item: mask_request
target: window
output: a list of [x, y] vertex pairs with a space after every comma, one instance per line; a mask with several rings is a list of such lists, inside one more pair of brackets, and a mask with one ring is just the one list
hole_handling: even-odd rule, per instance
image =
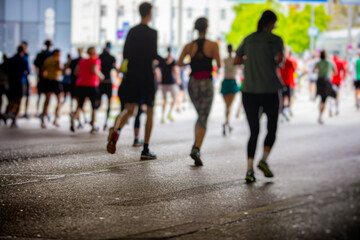
[[225, 9], [221, 9], [220, 14], [220, 18], [223, 20], [227, 19], [226, 18], [226, 10]]
[[175, 7], [171, 7], [171, 18], [174, 19], [175, 17]]
[[100, 10], [100, 15], [101, 17], [105, 17], [107, 13], [107, 9], [106, 5], [101, 5]]
[[117, 16], [119, 17], [124, 16], [125, 11], [124, 6], [122, 6], [122, 5], [118, 7], [117, 12]]
[[205, 17], [208, 18], [209, 18], [209, 9], [207, 8], [205, 8]]
[[188, 18], [192, 18], [192, 8], [188, 8], [187, 11], [187, 16]]
[[192, 31], [187, 31], [187, 42], [193, 41], [192, 40]]

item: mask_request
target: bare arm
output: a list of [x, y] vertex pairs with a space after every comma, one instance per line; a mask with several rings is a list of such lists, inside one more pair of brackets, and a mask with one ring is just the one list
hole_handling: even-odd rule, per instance
[[243, 64], [245, 59], [243, 58], [245, 57], [241, 57], [237, 55], [236, 54], [234, 61], [234, 65], [239, 65]]
[[277, 66], [281, 64], [282, 63], [284, 58], [284, 54], [281, 52], [280, 52], [276, 54], [275, 57], [275, 62]]
[[218, 69], [222, 68], [221, 67], [221, 64], [219, 52], [219, 48], [217, 44], [218, 43], [214, 43], [214, 51], [213, 58], [216, 60]]
[[188, 65], [184, 63], [185, 56], [186, 57], [189, 53], [189, 46], [191, 45], [187, 44], [184, 48], [181, 54], [178, 62], [178, 66], [181, 66], [179, 67], [183, 66]]
[[95, 64], [93, 65], [92, 66], [92, 72], [97, 75], [100, 79], [101, 81], [105, 79], [104, 75], [102, 73], [99, 69], [99, 67]]
[[181, 85], [180, 72], [179, 67], [175, 65], [172, 67], [172, 71], [175, 77], [176, 83], [177, 85]]

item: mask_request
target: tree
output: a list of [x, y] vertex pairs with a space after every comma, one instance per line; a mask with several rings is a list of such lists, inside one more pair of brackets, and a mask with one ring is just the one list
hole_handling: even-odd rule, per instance
[[[309, 26], [310, 28], [311, 6], [307, 5], [301, 10], [294, 6], [290, 7], [289, 14], [285, 16], [285, 10], [279, 3], [273, 2], [268, 2], [263, 4], [239, 4], [233, 8], [236, 12], [236, 17], [233, 23], [231, 31], [226, 37], [227, 41], [232, 44], [238, 46], [245, 37], [256, 30], [257, 23], [263, 11], [268, 10], [268, 9], [274, 11], [278, 17], [277, 26], [274, 33], [282, 37], [286, 45], [290, 46], [295, 53], [300, 53], [309, 48], [310, 39], [307, 33]], [[322, 5], [315, 7], [315, 25], [321, 32], [327, 28], [327, 24], [330, 20], [330, 18], [325, 12], [324, 8]]]

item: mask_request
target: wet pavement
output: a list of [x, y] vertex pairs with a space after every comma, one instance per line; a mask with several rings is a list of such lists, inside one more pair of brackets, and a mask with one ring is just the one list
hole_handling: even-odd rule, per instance
[[[48, 129], [40, 129], [39, 119], [19, 120], [19, 129], [0, 128], [0, 239], [16, 238], [23, 239], [232, 239], [360, 239], [360, 113], [355, 110], [351, 93], [342, 95], [340, 116], [329, 118], [327, 113], [324, 126], [317, 125], [317, 103], [310, 102], [305, 96], [299, 98], [295, 106], [293, 119], [288, 123], [279, 124], [277, 140], [268, 162], [276, 175], [273, 179], [266, 178], [256, 169], [257, 183], [247, 185], [244, 179], [246, 168], [246, 143], [249, 132], [244, 116], [233, 120], [234, 131], [230, 136], [222, 137], [223, 106], [219, 95], [213, 107], [202, 152], [204, 167], [196, 168], [188, 155], [193, 142], [194, 109], [188, 107], [181, 115], [174, 114], [175, 119], [173, 123], [160, 124], [160, 112], [157, 108], [150, 149], [158, 155], [158, 161], [139, 161], [141, 148], [132, 148], [133, 135], [132, 128], [133, 120], [122, 131], [116, 154], [112, 155], [106, 153], [106, 131], [91, 136], [89, 126], [74, 134], [69, 131], [69, 120], [67, 116], [62, 116], [60, 129], [48, 125]], [[261, 147], [265, 132], [265, 117], [263, 117], [257, 160], [262, 156]], [[103, 113], [98, 118], [102, 124]]]

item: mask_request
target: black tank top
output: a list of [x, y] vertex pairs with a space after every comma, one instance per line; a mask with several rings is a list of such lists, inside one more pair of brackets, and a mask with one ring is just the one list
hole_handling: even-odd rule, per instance
[[205, 71], [209, 72], [209, 78], [211, 77], [212, 67], [212, 58], [207, 57], [204, 53], [203, 50], [205, 39], [198, 39], [193, 42], [196, 42], [198, 47], [196, 54], [191, 59], [191, 67], [192, 71], [191, 75], [194, 75], [192, 74]]

